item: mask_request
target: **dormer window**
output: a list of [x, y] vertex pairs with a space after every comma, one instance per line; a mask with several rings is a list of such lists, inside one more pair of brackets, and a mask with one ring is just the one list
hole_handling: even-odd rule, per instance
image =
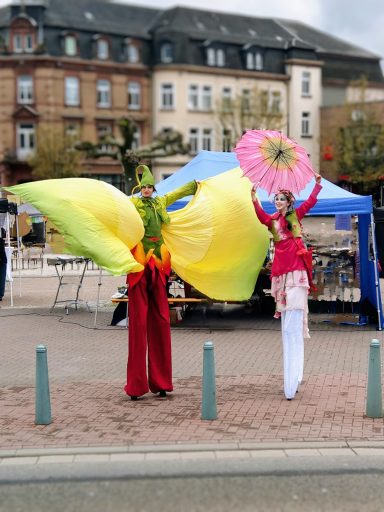
[[100, 37], [97, 41], [97, 58], [103, 60], [105, 60], [109, 58], [109, 44], [107, 40]]
[[224, 67], [225, 65], [225, 52], [222, 48], [217, 49], [210, 47], [206, 50], [207, 64], [209, 66], [213, 66]]
[[216, 51], [212, 48], [208, 48], [207, 51], [207, 64], [210, 66], [215, 66], [216, 64]]
[[225, 54], [223, 49], [218, 49], [216, 52], [217, 66], [222, 67], [226, 66], [225, 65]]
[[163, 43], [160, 48], [160, 59], [162, 63], [169, 63], [173, 62], [173, 46], [171, 43], [167, 42], [168, 43]]
[[18, 53], [29, 53], [34, 51], [36, 44], [36, 33], [37, 25], [34, 19], [24, 15], [21, 15], [12, 21], [11, 26], [11, 36], [12, 48], [13, 52]]
[[140, 41], [130, 38], [125, 38], [124, 42], [125, 44], [125, 48], [124, 48], [126, 60], [130, 63], [133, 64], [140, 62], [141, 58], [140, 53], [141, 44]]
[[251, 70], [255, 70], [259, 71], [263, 69], [264, 66], [263, 57], [262, 53], [258, 51], [257, 52], [253, 51], [247, 51], [246, 56], [246, 69]]
[[78, 52], [77, 51], [77, 40], [75, 36], [73, 35], [66, 35], [64, 41], [64, 49], [65, 55], [70, 56], [76, 56]]
[[131, 42], [127, 42], [126, 49], [127, 59], [129, 63], [135, 63], [139, 62], [139, 51], [136, 45]]

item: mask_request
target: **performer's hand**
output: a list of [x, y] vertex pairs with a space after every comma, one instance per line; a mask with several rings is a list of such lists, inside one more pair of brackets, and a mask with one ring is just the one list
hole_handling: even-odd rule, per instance
[[257, 200], [256, 193], [258, 187], [260, 183], [261, 182], [256, 182], [258, 183], [253, 184], [253, 186], [251, 190], [251, 195], [253, 203], [254, 202]]
[[315, 180], [318, 185], [321, 181], [321, 175], [319, 173], [315, 173]]

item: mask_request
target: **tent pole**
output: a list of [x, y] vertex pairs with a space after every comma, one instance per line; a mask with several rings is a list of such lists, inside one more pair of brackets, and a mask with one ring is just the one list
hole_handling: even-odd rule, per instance
[[16, 229], [17, 249], [17, 257], [16, 259], [18, 267], [19, 283], [19, 297], [23, 296], [22, 295], [21, 288], [21, 268], [20, 264], [21, 254], [21, 247], [19, 231], [19, 217], [18, 219], [19, 213], [15, 214]]
[[96, 327], [98, 311], [99, 302], [100, 294], [100, 288], [102, 284], [102, 269], [100, 266], [99, 270], [100, 270], [99, 276], [98, 289], [97, 294], [97, 298], [95, 312], [94, 323], [94, 327]]
[[379, 283], [377, 260], [376, 240], [375, 233], [375, 227], [374, 216], [371, 212], [371, 224], [372, 242], [374, 259], [373, 264], [374, 262], [375, 289], [376, 289], [376, 300], [378, 320], [378, 330], [380, 331], [382, 330], [381, 319], [381, 314], [380, 305], [381, 301]]
[[[10, 251], [11, 247], [10, 236], [10, 229], [9, 212], [7, 212], [6, 215], [6, 220], [7, 242], [7, 247], [9, 250], [7, 253], [7, 257], [13, 258], [12, 257], [12, 252]], [[11, 305], [12, 308], [13, 306], [13, 286], [12, 267], [12, 263], [7, 262], [7, 264], [9, 271], [10, 275], [8, 275], [10, 287]]]

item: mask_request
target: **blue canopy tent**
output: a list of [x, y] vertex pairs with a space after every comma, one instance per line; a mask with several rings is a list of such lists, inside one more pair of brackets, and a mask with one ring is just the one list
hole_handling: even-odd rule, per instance
[[[383, 321], [383, 314], [378, 273], [373, 211], [371, 196], [360, 196], [347, 191], [337, 186], [325, 179], [322, 179], [322, 189], [318, 197], [318, 202], [309, 214], [321, 216], [343, 214], [358, 215], [359, 250], [360, 256], [360, 276], [361, 302], [368, 300], [377, 312], [378, 329], [382, 331]], [[157, 194], [162, 195], [192, 180], [203, 180], [239, 166], [235, 153], [201, 151], [196, 157], [171, 176], [156, 185]], [[258, 189], [258, 194], [264, 209], [271, 214], [275, 209], [271, 199], [264, 190]], [[314, 180], [312, 180], [296, 199], [296, 207], [307, 199], [313, 188]], [[181, 208], [187, 204], [190, 198], [185, 198], [171, 205], [170, 210], [175, 210]]]

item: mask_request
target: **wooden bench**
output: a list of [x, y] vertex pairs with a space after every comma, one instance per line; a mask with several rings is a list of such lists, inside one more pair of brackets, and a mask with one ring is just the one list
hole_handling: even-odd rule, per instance
[[[209, 299], [201, 298], [187, 298], [179, 297], [175, 298], [169, 297], [168, 299], [168, 303], [173, 304], [182, 303], [180, 304], [187, 303], [205, 303], [209, 302]], [[113, 298], [111, 299], [112, 303], [126, 302], [130, 302], [128, 298]]]
[[[193, 304], [206, 304], [212, 301], [206, 298], [187, 298], [179, 297], [175, 298], [169, 297], [167, 302], [171, 305], [180, 305], [182, 310], [182, 317], [184, 316], [187, 310], [187, 307]], [[123, 302], [124, 303], [129, 303], [129, 299], [127, 297], [123, 298], [112, 298], [111, 301], [114, 304]], [[177, 324], [176, 317], [173, 321], [171, 317], [171, 325]], [[206, 312], [206, 308], [203, 308], [203, 314], [205, 318]]]

